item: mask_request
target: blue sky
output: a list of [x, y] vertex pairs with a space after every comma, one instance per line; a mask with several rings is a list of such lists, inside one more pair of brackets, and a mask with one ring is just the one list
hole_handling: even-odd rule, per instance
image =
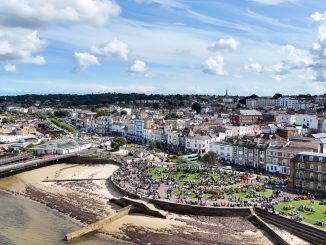
[[42, 3], [37, 0], [8, 0], [0, 2], [0, 94], [45, 93], [136, 92], [169, 94], [178, 93], [223, 94], [227, 87], [231, 94], [247, 95], [251, 94], [272, 95], [277, 92], [288, 94], [308, 93], [315, 94], [326, 93], [326, 7], [321, 0], [156, 0], [49, 0]]

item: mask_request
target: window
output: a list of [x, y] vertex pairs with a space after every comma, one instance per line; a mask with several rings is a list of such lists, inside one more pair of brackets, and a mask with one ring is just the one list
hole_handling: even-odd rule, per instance
[[318, 167], [318, 172], [321, 172], [322, 166], [320, 164]]
[[313, 170], [314, 169], [314, 165], [312, 164], [310, 164], [310, 170]]
[[313, 161], [313, 156], [309, 156], [309, 161]]
[[322, 162], [323, 161], [323, 157], [319, 157], [319, 161]]

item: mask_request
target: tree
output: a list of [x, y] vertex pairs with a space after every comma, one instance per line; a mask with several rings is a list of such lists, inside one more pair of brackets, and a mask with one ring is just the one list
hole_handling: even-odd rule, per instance
[[202, 108], [201, 105], [197, 102], [196, 102], [192, 104], [192, 109], [194, 110], [199, 114], [200, 113]]
[[15, 119], [11, 117], [6, 117], [8, 118], [3, 118], [2, 121], [3, 124], [15, 123]]
[[127, 111], [123, 110], [120, 112], [120, 114], [121, 116], [126, 115], [127, 115]]
[[110, 114], [108, 110], [109, 109], [104, 109], [100, 110], [97, 110], [96, 114], [97, 112], [97, 116], [109, 116]]
[[160, 108], [160, 104], [158, 103], [153, 103], [152, 106], [153, 109], [159, 109]]
[[120, 147], [127, 144], [127, 141], [125, 137], [118, 137], [112, 141], [111, 144], [111, 148], [112, 148], [116, 151], [120, 149]]
[[70, 117], [70, 112], [66, 110], [59, 110], [54, 112], [54, 116], [60, 118], [65, 118]]
[[176, 163], [179, 165], [187, 164], [188, 162], [186, 159], [180, 156], [180, 157], [177, 158]]
[[282, 98], [283, 95], [279, 93], [275, 93], [273, 97], [273, 99], [277, 99]]
[[249, 99], [255, 99], [260, 97], [255, 94], [251, 94], [253, 95], [246, 97]]
[[54, 119], [51, 119], [51, 122], [58, 127], [66, 130], [70, 132], [71, 133], [75, 133], [75, 128], [61, 121], [56, 118], [52, 118]]
[[218, 154], [214, 153], [216, 152], [210, 151], [202, 157], [202, 161], [206, 163], [206, 164], [211, 166], [216, 165], [217, 161]]

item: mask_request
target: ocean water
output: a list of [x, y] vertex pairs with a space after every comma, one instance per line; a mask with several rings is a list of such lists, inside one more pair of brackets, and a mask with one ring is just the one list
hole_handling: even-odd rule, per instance
[[90, 234], [74, 241], [67, 242], [63, 240], [66, 234], [79, 228], [80, 225], [58, 212], [38, 203], [25, 198], [8, 193], [0, 191], [0, 245], [71, 245], [87, 245], [126, 244], [126, 243], [106, 238], [102, 236], [94, 234]]

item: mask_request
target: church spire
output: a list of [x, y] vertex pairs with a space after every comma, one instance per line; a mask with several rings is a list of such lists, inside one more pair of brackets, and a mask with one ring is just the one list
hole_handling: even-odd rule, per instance
[[226, 87], [226, 90], [225, 97], [229, 96], [228, 95], [228, 91]]

